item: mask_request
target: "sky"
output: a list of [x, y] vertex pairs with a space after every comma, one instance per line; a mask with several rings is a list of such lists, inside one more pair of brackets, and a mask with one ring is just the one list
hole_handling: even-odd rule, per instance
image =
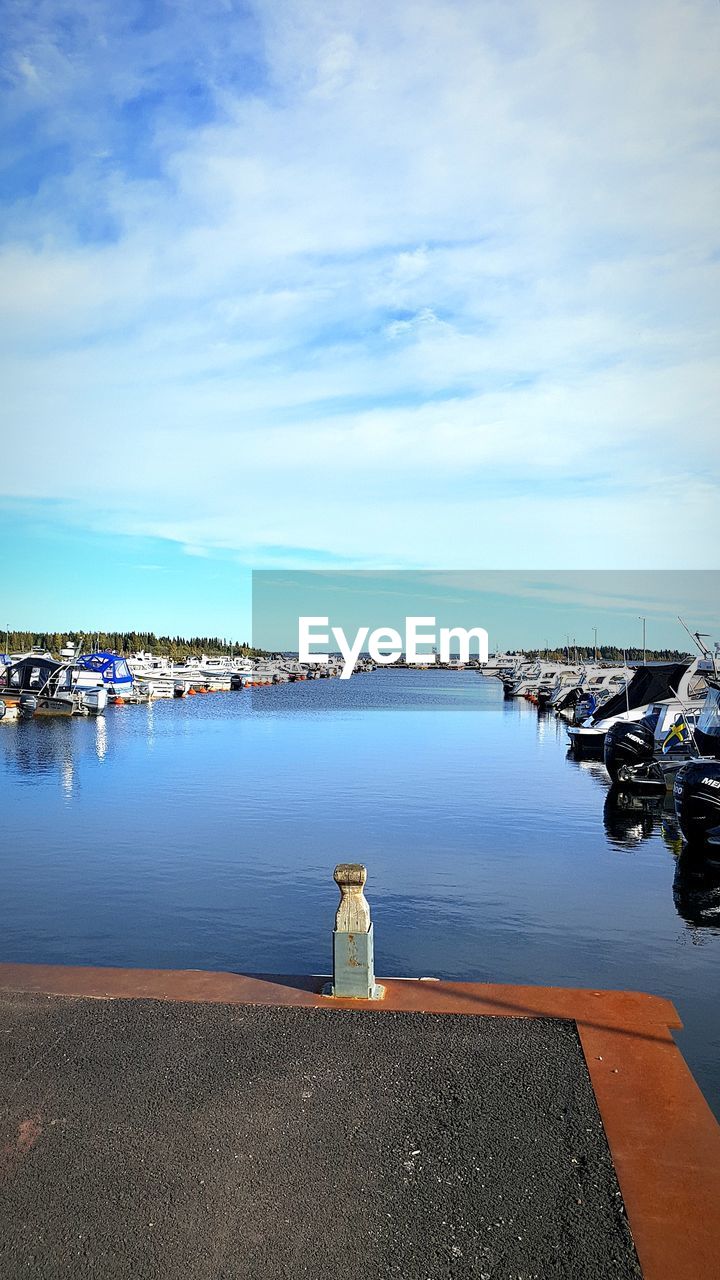
[[1, 622], [18, 628], [119, 627], [242, 637], [249, 629], [250, 569], [714, 569], [720, 533], [718, 404], [720, 3], [711, 0], [448, 0], [205, 0], [201, 1], [7, 0], [0, 5], [4, 35], [0, 306], [3, 402], [0, 532], [14, 570], [3, 575]]
[[[311, 652], [337, 651], [341, 643], [331, 630], [340, 627], [351, 645], [361, 629], [396, 630], [403, 639], [409, 634], [407, 618], [425, 618], [418, 631], [436, 636], [434, 648], [440, 648], [440, 628], [485, 629], [490, 652], [537, 648], [614, 645], [628, 651], [642, 649], [644, 640], [648, 650], [668, 649], [697, 654], [698, 646], [687, 632], [700, 631], [712, 639], [720, 636], [720, 571], [612, 570], [569, 571], [313, 570], [255, 570], [252, 583], [253, 644], [263, 649], [300, 650], [300, 618], [314, 618], [310, 634], [328, 636], [327, 642], [315, 644]], [[470, 651], [478, 652], [476, 639]]]

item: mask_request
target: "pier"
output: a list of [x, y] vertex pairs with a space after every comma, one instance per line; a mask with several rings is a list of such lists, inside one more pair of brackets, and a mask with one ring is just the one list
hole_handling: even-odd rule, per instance
[[[720, 1191], [720, 1130], [671, 1037], [681, 1021], [668, 1000], [638, 993], [374, 978], [371, 927], [363, 899], [364, 868], [337, 867], [341, 898], [335, 923], [333, 976], [249, 976], [233, 973], [0, 965], [1, 1180], [3, 1197], [0, 1268], [3, 1277], [161, 1277], [165, 1280], [247, 1277], [512, 1277], [640, 1277], [673, 1280], [714, 1274], [718, 1243], [716, 1212]], [[345, 994], [359, 967], [369, 998]]]

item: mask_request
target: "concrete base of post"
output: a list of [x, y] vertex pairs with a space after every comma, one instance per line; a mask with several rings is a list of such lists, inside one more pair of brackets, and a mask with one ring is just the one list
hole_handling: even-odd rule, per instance
[[333, 981], [323, 989], [323, 994], [340, 998], [371, 1000], [381, 1000], [386, 990], [375, 982], [374, 967], [373, 928], [371, 923], [369, 931], [361, 933], [333, 931]]

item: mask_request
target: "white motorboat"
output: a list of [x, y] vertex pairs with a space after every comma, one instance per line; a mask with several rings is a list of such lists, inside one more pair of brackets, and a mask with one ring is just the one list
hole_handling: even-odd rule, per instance
[[584, 668], [575, 686], [560, 690], [552, 705], [558, 715], [573, 722], [581, 723], [596, 711], [600, 705], [616, 695], [622, 693], [633, 673], [627, 667], [591, 665]]
[[571, 749], [576, 756], [585, 757], [589, 756], [602, 757], [606, 733], [617, 721], [635, 722], [643, 719], [649, 711], [656, 711], [659, 716], [663, 708], [673, 704], [676, 712], [703, 699], [706, 686], [706, 676], [711, 672], [711, 665], [705, 658], [687, 662], [649, 664], [638, 668], [623, 691], [610, 698], [580, 725], [572, 726], [568, 729]]

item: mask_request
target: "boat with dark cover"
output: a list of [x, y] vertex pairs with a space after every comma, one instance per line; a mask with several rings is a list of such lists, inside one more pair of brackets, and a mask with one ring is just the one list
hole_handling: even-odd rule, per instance
[[692, 676], [697, 673], [698, 662], [685, 661], [642, 666], [637, 669], [625, 689], [607, 700], [581, 725], [571, 726], [568, 730], [571, 751], [578, 757], [603, 757], [606, 733], [616, 721], [634, 722], [642, 719], [650, 707], [663, 705], [679, 699], [688, 701]]
[[685, 840], [689, 845], [702, 845], [720, 851], [720, 681], [716, 678], [708, 679], [708, 690], [704, 706], [695, 730], [698, 751], [703, 753], [686, 764], [677, 772], [673, 792], [678, 822]]

